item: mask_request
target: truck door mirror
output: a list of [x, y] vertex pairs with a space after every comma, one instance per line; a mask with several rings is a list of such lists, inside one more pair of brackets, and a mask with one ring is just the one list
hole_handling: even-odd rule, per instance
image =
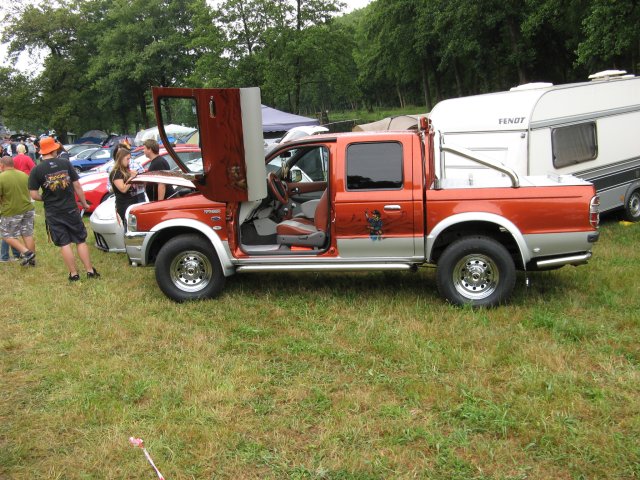
[[294, 183], [300, 182], [303, 178], [302, 173], [300, 170], [296, 169], [297, 170], [292, 170], [289, 175], [290, 177], [290, 181]]

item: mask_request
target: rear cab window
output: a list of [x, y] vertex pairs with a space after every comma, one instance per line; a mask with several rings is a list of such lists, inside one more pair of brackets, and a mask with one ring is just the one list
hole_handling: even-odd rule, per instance
[[395, 142], [382, 142], [378, 143], [364, 143], [348, 145], [346, 155], [346, 175], [348, 191], [369, 190], [398, 190], [403, 188], [403, 153], [402, 144]]

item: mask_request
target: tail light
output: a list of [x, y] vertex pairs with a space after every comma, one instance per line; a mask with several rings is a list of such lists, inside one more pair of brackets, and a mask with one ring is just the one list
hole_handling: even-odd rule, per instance
[[595, 195], [590, 201], [589, 216], [589, 221], [592, 227], [597, 228], [599, 224], [600, 202], [599, 196]]

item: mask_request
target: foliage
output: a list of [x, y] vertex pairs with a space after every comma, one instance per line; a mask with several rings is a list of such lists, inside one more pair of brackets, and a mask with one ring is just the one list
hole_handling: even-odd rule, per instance
[[249, 478], [380, 479], [385, 478], [476, 479], [637, 478], [640, 473], [640, 348], [640, 305], [635, 278], [640, 255], [637, 243], [640, 226], [619, 224], [614, 217], [604, 220], [600, 240], [588, 265], [530, 274], [530, 288], [521, 276], [510, 306], [478, 311], [448, 306], [436, 293], [434, 271], [426, 268], [417, 272], [248, 274], [231, 277], [223, 294], [216, 300], [177, 305], [161, 295], [152, 268], [130, 268], [123, 254], [105, 254], [91, 247], [92, 258], [103, 278], [70, 283], [57, 247], [47, 242], [40, 202], [36, 215], [37, 268], [24, 268], [14, 262], [0, 265], [3, 288], [0, 292], [0, 478], [23, 479], [154, 478], [141, 451], [128, 446], [129, 436], [141, 437], [161, 472], [170, 479]]
[[289, 111], [311, 115], [325, 110], [421, 106], [420, 111], [429, 111], [436, 102], [449, 97], [501, 90], [530, 81], [568, 82], [586, 79], [588, 73], [607, 68], [620, 68], [635, 73], [640, 57], [640, 6], [632, 0], [374, 0], [366, 8], [341, 16], [345, 4], [337, 0], [222, 0], [214, 4], [201, 0], [65, 0], [56, 3], [18, 2], [11, 11], [3, 37], [14, 59], [18, 53], [41, 50], [48, 54], [39, 75], [4, 70], [2, 86], [5, 100], [0, 106], [5, 122], [14, 128], [32, 129], [53, 128], [60, 132], [96, 128], [111, 131], [129, 131], [154, 124], [154, 114], [149, 102], [150, 86], [233, 87], [260, 86], [265, 104]]

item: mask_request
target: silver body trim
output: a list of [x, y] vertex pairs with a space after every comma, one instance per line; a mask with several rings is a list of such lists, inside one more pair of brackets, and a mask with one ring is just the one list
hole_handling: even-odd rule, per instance
[[125, 244], [126, 252], [131, 262], [141, 266], [147, 265], [149, 261], [148, 256], [149, 247], [153, 242], [157, 234], [169, 228], [191, 229], [199, 232], [206, 236], [213, 246], [220, 260], [224, 275], [229, 276], [233, 274], [235, 269], [231, 260], [231, 255], [227, 241], [223, 242], [214, 230], [201, 222], [194, 220], [181, 218], [179, 219], [174, 219], [159, 223], [149, 232], [125, 232]]
[[516, 225], [507, 219], [498, 215], [484, 212], [467, 212], [448, 217], [436, 225], [427, 236], [425, 257], [429, 263], [433, 261], [432, 254], [434, 244], [441, 233], [448, 228], [462, 223], [483, 221], [497, 225], [508, 231], [517, 243], [524, 264], [529, 262], [531, 258], [531, 253], [524, 237]]
[[640, 105], [628, 105], [630, 106], [620, 107], [599, 111], [595, 111], [582, 114], [551, 118], [552, 119], [539, 120], [530, 122], [529, 127], [531, 130], [543, 128], [563, 126], [569, 124], [581, 123], [586, 121], [613, 116], [614, 115], [621, 115], [640, 111]]
[[[364, 258], [412, 259], [416, 256], [422, 257], [422, 248], [421, 246], [424, 241], [422, 236], [416, 237], [386, 237], [375, 241], [368, 237], [362, 238], [338, 238], [336, 243], [338, 254], [342, 259], [358, 259], [357, 262]], [[419, 250], [416, 247], [416, 241], [420, 242]]]
[[590, 252], [593, 247], [593, 243], [589, 242], [589, 237], [595, 232], [590, 231], [586, 232], [575, 232], [557, 233], [533, 234], [523, 235], [529, 250], [530, 259], [562, 255], [574, 255], [578, 253]]

